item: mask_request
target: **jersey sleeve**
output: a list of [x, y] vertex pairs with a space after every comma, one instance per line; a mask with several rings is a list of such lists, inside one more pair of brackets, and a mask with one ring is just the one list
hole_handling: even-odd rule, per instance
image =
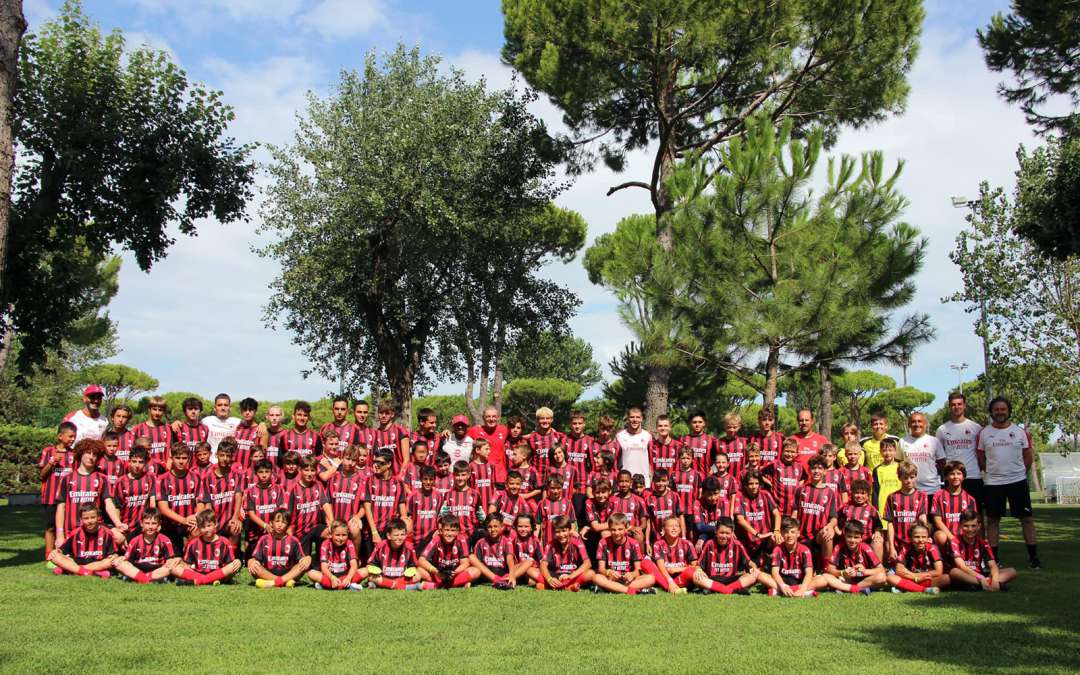
[[183, 556], [184, 561], [190, 565], [194, 565], [198, 559], [197, 544], [199, 540], [195, 539], [189, 542], [185, 548]]
[[167, 559], [172, 558], [176, 556], [176, 552], [172, 541], [166, 537], [159, 537], [159, 543], [163, 546], [164, 556]]
[[[770, 569], [780, 568], [782, 564], [783, 554], [782, 549], [780, 546], [776, 546], [773, 551], [770, 558]], [[704, 554], [702, 557], [704, 558]]]
[[425, 547], [420, 555], [422, 557], [426, 559], [430, 562], [438, 544], [438, 533], [435, 533]]
[[888, 522], [893, 523], [895, 522], [895, 518], [894, 509], [893, 505], [895, 501], [891, 494], [886, 501], [886, 506], [885, 513], [883, 519]]
[[112, 536], [106, 536], [103, 540], [103, 556], [106, 557], [114, 555], [118, 552], [115, 542]]
[[70, 557], [74, 557], [74, 548], [76, 532], [68, 533], [68, 535], [60, 547], [61, 552]]

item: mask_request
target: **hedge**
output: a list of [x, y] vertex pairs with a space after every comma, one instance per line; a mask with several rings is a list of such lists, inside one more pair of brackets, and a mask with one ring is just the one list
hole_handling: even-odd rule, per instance
[[40, 487], [37, 465], [42, 449], [56, 441], [56, 430], [52, 429], [18, 425], [0, 425], [0, 494], [35, 493]]

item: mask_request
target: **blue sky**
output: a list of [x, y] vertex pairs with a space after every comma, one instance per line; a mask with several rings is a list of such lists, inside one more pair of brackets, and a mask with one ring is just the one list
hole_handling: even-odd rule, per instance
[[[377, 0], [84, 0], [84, 8], [104, 29], [121, 28], [132, 42], [168, 50], [193, 78], [221, 90], [238, 115], [231, 132], [243, 142], [288, 143], [307, 91], [326, 95], [341, 70], [357, 68], [368, 50], [390, 50], [399, 40], [439, 54], [472, 77], [484, 77], [494, 86], [508, 86], [512, 74], [497, 59], [503, 36], [499, 1], [436, 2]], [[843, 133], [835, 153], [882, 149], [889, 161], [906, 160], [901, 189], [911, 202], [905, 217], [931, 240], [926, 263], [917, 279], [918, 295], [909, 310], [930, 313], [938, 332], [938, 341], [916, 353], [908, 383], [942, 396], [956, 382], [950, 363], [968, 362], [967, 378], [980, 371], [981, 351], [972, 331], [972, 318], [958, 306], [939, 302], [958, 285], [960, 276], [947, 257], [964, 216], [949, 204], [950, 195], [974, 195], [981, 180], [1012, 187], [1016, 145], [1035, 142], [1020, 114], [994, 95], [999, 76], [986, 71], [973, 33], [1008, 3], [932, 0], [926, 3], [928, 15], [919, 58], [910, 78], [912, 90], [905, 114], [868, 129]], [[118, 322], [122, 353], [115, 359], [149, 372], [161, 381], [161, 389], [193, 391], [209, 395], [221, 390], [268, 399], [323, 396], [335, 386], [319, 378], [301, 379], [306, 360], [287, 333], [264, 328], [263, 309], [276, 268], [250, 251], [259, 244], [257, 209], [253, 204], [251, 224], [203, 223], [196, 238], [180, 238], [167, 259], [145, 275], [127, 257], [110, 315]], [[612, 296], [588, 283], [579, 262], [552, 267], [546, 272], [570, 285], [585, 301], [571, 328], [593, 344], [597, 360], [605, 365], [631, 338], [617, 320]], [[589, 224], [589, 239], [611, 230], [621, 217], [650, 210], [644, 191], [629, 190], [605, 198], [606, 187], [621, 181], [607, 171], [580, 177], [557, 202], [582, 213]], [[61, 0], [25, 0], [31, 30], [55, 12]], [[558, 110], [542, 99], [535, 109], [551, 126], [559, 126]], [[646, 155], [632, 156], [626, 175], [641, 176], [649, 169]], [[459, 384], [442, 383], [435, 392], [460, 392]]]

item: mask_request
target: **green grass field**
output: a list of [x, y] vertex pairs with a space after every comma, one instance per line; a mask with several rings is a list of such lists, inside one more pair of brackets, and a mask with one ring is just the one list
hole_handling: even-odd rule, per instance
[[[117, 581], [53, 576], [42, 563], [36, 509], [0, 507], [0, 609], [3, 613], [0, 671], [13, 673], [133, 671], [392, 672], [562, 671], [567, 672], [681, 672], [702, 670], [776, 672], [842, 671], [846, 672], [961, 671], [1067, 672], [1080, 670], [1080, 568], [1080, 508], [1041, 506], [1036, 508], [1043, 571], [1022, 571], [1009, 594], [948, 593], [935, 597], [879, 593], [868, 598], [828, 594], [816, 599], [663, 595], [640, 597], [478, 589], [416, 593], [381, 591], [330, 593], [309, 588], [256, 590], [243, 572], [235, 586], [208, 587], [140, 586]], [[1008, 564], [1024, 562], [1018, 528], [1009, 522], [1002, 553]]]

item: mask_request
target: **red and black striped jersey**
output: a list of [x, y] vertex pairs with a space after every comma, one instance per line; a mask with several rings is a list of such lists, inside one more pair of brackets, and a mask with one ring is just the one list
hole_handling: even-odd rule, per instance
[[990, 562], [995, 561], [993, 551], [983, 538], [976, 536], [973, 541], [969, 542], [959, 535], [951, 541], [951, 553], [953, 557], [962, 560], [966, 566], [974, 572], [988, 576], [990, 572]]
[[39, 469], [44, 468], [49, 461], [56, 457], [56, 463], [48, 476], [41, 483], [40, 499], [42, 504], [49, 505], [58, 503], [57, 497], [62, 479], [72, 472], [74, 465], [74, 454], [69, 450], [60, 453], [55, 446], [50, 446], [43, 449], [38, 464]]
[[333, 475], [327, 488], [334, 518], [346, 522], [361, 511], [364, 501], [365, 477], [358, 471], [348, 475], [339, 471]]
[[797, 505], [798, 519], [800, 530], [800, 536], [807, 540], [813, 540], [817, 532], [826, 526], [829, 521], [837, 517], [839, 500], [836, 492], [830, 488], [805, 485], [798, 490]]
[[224, 567], [233, 561], [235, 557], [232, 546], [228, 540], [215, 535], [213, 541], [206, 541], [201, 536], [188, 541], [184, 551], [184, 561], [198, 572], [205, 574], [213, 572]]
[[442, 574], [452, 573], [463, 559], [467, 559], [469, 554], [469, 547], [465, 536], [460, 534], [450, 543], [445, 542], [441, 536], [435, 535], [424, 549], [422, 556]]
[[407, 428], [392, 422], [387, 428], [376, 428], [372, 430], [372, 446], [368, 455], [369, 463], [373, 461], [375, 452], [379, 450], [389, 450], [392, 454], [392, 469], [395, 475], [400, 472], [400, 468], [404, 461], [402, 445], [402, 441], [410, 438], [411, 434]]
[[838, 496], [849, 493], [849, 485], [847, 481], [846, 473], [841, 469], [827, 469], [822, 479], [822, 483], [836, 492]]
[[499, 491], [493, 503], [495, 511], [506, 525], [511, 525], [519, 514], [523, 513], [527, 513], [531, 515], [532, 510], [526, 500], [519, 494], [511, 496], [505, 491]]
[[107, 478], [110, 488], [115, 485], [117, 481], [126, 471], [126, 463], [115, 455], [111, 457], [104, 455], [99, 460], [97, 470]]
[[749, 438], [738, 436], [731, 438], [725, 436], [717, 438], [718, 451], [722, 451], [728, 456], [729, 462], [729, 473], [738, 481], [741, 477], [746, 461], [746, 451], [749, 445]]
[[413, 545], [407, 542], [395, 551], [388, 540], [382, 540], [376, 546], [367, 564], [377, 566], [381, 570], [380, 574], [385, 578], [394, 579], [402, 578], [407, 569], [416, 567], [417, 557]]
[[340, 424], [332, 421], [321, 425], [318, 431], [320, 438], [328, 431], [333, 431], [338, 437], [340, 450], [344, 450], [348, 445], [352, 444], [355, 433], [356, 426], [354, 423], [346, 421]]
[[606, 523], [612, 512], [612, 507], [610, 499], [606, 500], [601, 504], [596, 498], [591, 498], [586, 501], [585, 510], [585, 515], [587, 523]]
[[632, 571], [643, 558], [641, 547], [637, 540], [631, 537], [625, 537], [621, 544], [616, 544], [611, 536], [603, 539], [599, 545], [597, 552], [598, 562], [603, 563], [607, 569], [620, 573], [626, 573]]
[[700, 495], [700, 487], [704, 475], [696, 469], [685, 470], [677, 466], [671, 475], [671, 483], [674, 490], [679, 496], [681, 513], [692, 513], [693, 505], [698, 499]]
[[712, 466], [717, 448], [717, 442], [715, 437], [706, 433], [696, 434], [689, 434], [680, 438], [680, 443], [685, 447], [690, 447], [693, 451], [693, 469], [703, 475], [707, 473], [710, 467]]
[[703, 498], [694, 503], [694, 510], [692, 514], [695, 523], [715, 526], [718, 520], [722, 517], [732, 517], [731, 506], [731, 501], [724, 499], [718, 499], [715, 503], [711, 504], [706, 503]]
[[813, 560], [811, 552], [806, 545], [798, 543], [793, 550], [789, 550], [783, 545], [775, 546], [771, 556], [771, 569], [778, 570], [780, 575], [787, 580], [803, 580], [805, 569], [813, 567]]
[[309, 428], [304, 430], [286, 429], [283, 433], [280, 440], [280, 453], [291, 451], [298, 453], [301, 457], [310, 456], [317, 456], [321, 454], [321, 439], [317, 431]]
[[788, 465], [779, 461], [767, 466], [764, 474], [770, 481], [772, 486], [771, 491], [783, 516], [789, 516], [796, 511], [798, 490], [803, 481], [805, 473], [803, 466], [797, 462]]
[[326, 566], [332, 574], [339, 577], [348, 571], [350, 563], [358, 560], [357, 552], [354, 543], [348, 539], [343, 546], [336, 546], [331, 539], [324, 539], [319, 548], [319, 564]]
[[510, 466], [509, 471], [517, 471], [522, 479], [521, 494], [527, 494], [535, 490], [540, 489], [540, 476], [532, 466], [527, 465], [525, 466]]
[[434, 490], [442, 496], [444, 496], [452, 490], [453, 490], [453, 476], [449, 473], [445, 475], [441, 475], [437, 474], [435, 478]]
[[118, 443], [116, 455], [121, 461], [125, 463], [129, 460], [134, 438], [134, 433], [133, 429], [123, 429], [125, 430], [111, 429], [118, 434]]
[[534, 515], [535, 521], [540, 529], [541, 537], [544, 542], [550, 542], [554, 540], [554, 530], [553, 521], [560, 516], [565, 516], [569, 518], [572, 524], [576, 522], [576, 517], [571, 500], [565, 497], [558, 500], [551, 500], [545, 497], [538, 501]]
[[155, 426], [143, 421], [132, 429], [134, 437], [147, 437], [150, 441], [149, 455], [151, 460], [167, 465], [170, 458], [170, 448], [174, 440], [174, 435], [170, 426], [164, 422]]
[[549, 470], [550, 450], [554, 445], [559, 444], [565, 445], [565, 435], [551, 427], [547, 433], [542, 433], [535, 431], [529, 434], [526, 439], [532, 450], [531, 463], [539, 476], [546, 476]]
[[670, 472], [677, 466], [679, 453], [682, 447], [681, 443], [673, 438], [669, 438], [666, 442], [662, 442], [659, 438], [654, 437], [649, 443], [648, 448], [648, 453], [650, 468], [653, 473], [660, 469], [664, 469]]
[[167, 560], [176, 556], [172, 541], [165, 535], [160, 533], [152, 540], [148, 542], [144, 535], [140, 535], [128, 543], [124, 558], [139, 568], [158, 568], [165, 564]]
[[744, 547], [735, 537], [729, 539], [727, 546], [720, 548], [715, 539], [708, 540], [704, 545], [699, 557], [699, 566], [711, 579], [731, 579], [750, 570], [750, 559]]
[[880, 529], [880, 516], [875, 506], [868, 503], [863, 505], [849, 504], [841, 510], [838, 519], [838, 526], [842, 531], [846, 522], [853, 520], [862, 523], [863, 527], [863, 536], [862, 541], [868, 541], [876, 530]]
[[522, 538], [515, 534], [511, 539], [513, 556], [517, 562], [528, 560], [538, 563], [542, 558], [544, 553], [544, 549], [538, 538], [532, 534], [526, 538]]
[[493, 543], [486, 535], [476, 542], [473, 549], [473, 554], [496, 575], [502, 575], [508, 573], [508, 557], [512, 554], [513, 545], [508, 537], [501, 536]]
[[366, 503], [371, 505], [372, 515], [377, 530], [383, 532], [391, 520], [400, 516], [400, 507], [406, 497], [404, 484], [400, 479], [394, 478], [387, 480], [372, 475], [364, 489], [364, 499]]
[[354, 424], [353, 435], [350, 444], [362, 445], [368, 449], [369, 463], [373, 450], [376, 446], [375, 430], [371, 427]]
[[404, 464], [401, 473], [401, 477], [408, 491], [420, 490], [421, 486], [420, 470], [421, 466], [411, 462]]
[[893, 524], [895, 535], [897, 540], [906, 544], [910, 543], [910, 529], [918, 522], [926, 517], [928, 513], [928, 500], [925, 494], [915, 489], [912, 493], [908, 494], [898, 491], [889, 495], [886, 501], [886, 512], [883, 519]]
[[104, 475], [96, 471], [90, 474], [82, 474], [78, 470], [74, 470], [61, 479], [57, 493], [57, 504], [64, 504], [65, 511], [64, 532], [69, 533], [80, 527], [79, 508], [84, 504], [94, 504], [104, 515], [104, 501], [108, 494], [108, 481]]
[[[244, 499], [244, 512], [254, 512], [263, 522], [269, 522], [273, 513], [279, 509], [286, 506], [287, 500], [287, 491], [281, 486], [273, 483], [265, 487], [255, 484], [250, 486], [245, 490]], [[249, 526], [248, 531], [249, 538], [253, 538], [260, 533], [259, 527]]]
[[267, 435], [266, 459], [272, 463], [276, 467], [280, 467], [283, 454], [284, 454], [284, 437], [288, 429], [280, 428], [277, 431], [267, 428]]
[[470, 486], [477, 491], [480, 498], [481, 507], [486, 515], [488, 508], [495, 498], [497, 491], [495, 484], [496, 469], [493, 464], [487, 462], [481, 463], [474, 460], [470, 465]]
[[963, 512], [968, 510], [977, 511], [977, 503], [971, 495], [962, 489], [956, 494], [951, 494], [947, 488], [943, 488], [935, 494], [931, 503], [929, 512], [931, 516], [937, 516], [941, 518], [950, 532], [959, 537], [960, 531], [960, 517]]
[[257, 424], [245, 425], [242, 421], [236, 428], [233, 435], [237, 443], [237, 449], [234, 459], [234, 465], [241, 467], [246, 470], [251, 468], [251, 456], [253, 448], [260, 443]]
[[290, 475], [284, 471], [280, 471], [276, 476], [275, 481], [280, 485], [288, 492], [299, 483], [300, 475], [299, 471], [296, 472]]
[[118, 509], [121, 517], [121, 523], [128, 526], [129, 531], [133, 531], [138, 525], [149, 499], [156, 489], [156, 483], [154, 477], [144, 474], [134, 479], [129, 473], [121, 477], [113, 487], [108, 497]]
[[214, 471], [215, 465], [208, 462], [207, 464], [203, 465], [196, 464], [189, 467], [188, 471], [195, 476], [201, 485], [203, 480]]
[[287, 494], [287, 508], [290, 512], [290, 527], [294, 536], [299, 538], [325, 524], [322, 506], [329, 503], [328, 493], [324, 486], [316, 482], [306, 486], [298, 481]]
[[612, 469], [608, 471], [593, 470], [589, 475], [587, 479], [587, 485], [590, 487], [594, 487], [597, 482], [601, 479], [607, 480], [612, 487], [613, 490], [616, 485], [618, 474], [618, 469]]
[[750, 445], [756, 445], [761, 451], [761, 463], [766, 466], [779, 461], [784, 437], [780, 432], [774, 431], [766, 435], [760, 434], [750, 437]]
[[647, 511], [650, 521], [652, 535], [654, 539], [662, 536], [664, 520], [669, 517], [683, 515], [679, 503], [679, 497], [674, 491], [669, 489], [662, 496], [654, 492], [646, 499]]
[[412, 522], [412, 534], [414, 542], [424, 542], [437, 528], [437, 523], [442, 505], [442, 496], [434, 490], [427, 494], [420, 490], [416, 490], [406, 498], [407, 513]]
[[918, 551], [912, 546], [908, 546], [904, 551], [900, 562], [909, 572], [918, 573], [928, 572], [934, 570], [936, 563], [941, 562], [941, 558], [937, 548], [933, 543], [928, 543], [922, 551]]
[[571, 471], [571, 488], [575, 494], [585, 494], [587, 479], [592, 466], [593, 447], [595, 443], [592, 437], [586, 434], [576, 438], [567, 433], [566, 438], [566, 449], [567, 465]]
[[598, 466], [598, 457], [601, 452], [610, 452], [615, 460], [613, 466], [617, 467], [621, 465], [620, 463], [622, 450], [621, 445], [617, 439], [612, 438], [611, 440], [602, 443], [594, 438], [594, 444], [592, 450], [592, 466]]
[[575, 572], [588, 558], [585, 547], [580, 538], [572, 535], [564, 547], [555, 540], [546, 546], [543, 560], [547, 563], [549, 573], [553, 576], [558, 576]]
[[260, 536], [252, 552], [251, 557], [259, 562], [267, 571], [276, 576], [280, 576], [288, 572], [299, 563], [305, 555], [302, 545], [298, 537], [287, 534], [279, 539], [270, 533]]
[[473, 488], [467, 488], [463, 490], [452, 489], [442, 497], [441, 511], [454, 516], [458, 519], [463, 533], [471, 534], [476, 528], [480, 520], [487, 515], [482, 512], [479, 494]]
[[644, 500], [640, 497], [632, 493], [625, 496], [618, 494], [614, 494], [610, 497], [608, 502], [611, 513], [622, 513], [626, 515], [629, 527], [634, 527], [641, 526], [647, 516], [647, 506]]
[[832, 564], [839, 570], [856, 567], [861, 565], [868, 570], [879, 566], [881, 562], [870, 546], [864, 542], [860, 542], [854, 551], [849, 549], [845, 542], [835, 547], [832, 557]]
[[209, 431], [208, 427], [200, 422], [196, 425], [192, 425], [185, 421], [179, 425], [179, 432], [176, 433], [176, 440], [185, 444], [194, 457], [196, 447], [200, 442], [207, 441], [209, 436]]
[[570, 495], [573, 482], [573, 468], [566, 464], [557, 467], [549, 462], [547, 474], [544, 477], [543, 483], [545, 487], [548, 478], [555, 477], [560, 478], [562, 490], [564, 495]]
[[858, 464], [853, 467], [845, 465], [840, 470], [844, 473], [845, 483], [849, 496], [854, 482], [857, 480], [864, 480], [870, 484], [872, 496], [873, 492], [873, 475], [871, 469], [862, 465]]
[[170, 471], [158, 478], [154, 495], [155, 503], [164, 502], [180, 517], [185, 518], [196, 513], [199, 479], [191, 472], [186, 472], [182, 475], [178, 475], [174, 472]]
[[697, 562], [698, 556], [693, 544], [686, 539], [681, 537], [673, 544], [669, 544], [664, 537], [654, 543], [652, 549], [652, 559], [658, 562], [662, 561], [669, 572], [676, 573]]
[[117, 553], [111, 532], [105, 527], [100, 526], [93, 532], [89, 532], [80, 526], [76, 526], [60, 547], [62, 552], [80, 565], [98, 561]]
[[[776, 503], [771, 494], [763, 490], [759, 490], [757, 495], [752, 498], [746, 495], [740, 494], [736, 499], [736, 514], [742, 516], [754, 529], [759, 534], [772, 532], [776, 523], [774, 513], [777, 509]], [[741, 528], [736, 528], [741, 537], [745, 537], [747, 533]]]
[[211, 471], [202, 481], [198, 498], [198, 503], [210, 505], [216, 516], [220, 527], [236, 515], [236, 497], [241, 491], [240, 487], [241, 475], [231, 471], [223, 476], [219, 476], [216, 471]]
[[444, 439], [441, 434], [434, 432], [430, 434], [426, 434], [416, 431], [409, 435], [411, 444], [415, 445], [418, 442], [422, 441], [426, 443], [428, 448], [428, 452], [426, 464], [431, 465], [434, 463], [434, 459], [441, 447]]
[[711, 476], [719, 482], [719, 500], [728, 502], [739, 493], [739, 484], [729, 472], [722, 475], [715, 475]]

